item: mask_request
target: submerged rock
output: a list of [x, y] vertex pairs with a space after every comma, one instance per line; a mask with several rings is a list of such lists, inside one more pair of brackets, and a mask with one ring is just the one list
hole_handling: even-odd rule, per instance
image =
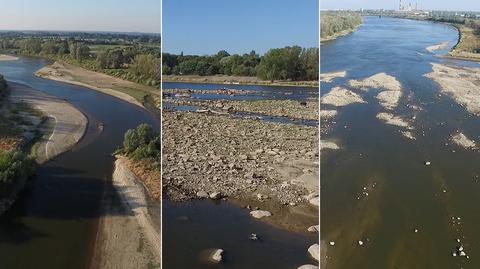
[[213, 250], [210, 256], [210, 260], [213, 262], [218, 263], [222, 262], [223, 258], [224, 249], [216, 249], [214, 250]]
[[271, 212], [263, 210], [253, 210], [255, 211], [251, 211], [250, 214], [253, 217], [259, 219], [264, 217], [268, 217], [272, 215]]
[[308, 253], [309, 253], [311, 257], [318, 261], [319, 261], [319, 246], [318, 244], [315, 244], [311, 245], [308, 249]]

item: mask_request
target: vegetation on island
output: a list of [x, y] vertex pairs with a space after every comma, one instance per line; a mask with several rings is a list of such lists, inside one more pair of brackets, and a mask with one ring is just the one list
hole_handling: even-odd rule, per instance
[[0, 34], [0, 51], [16, 54], [39, 56], [54, 60], [61, 60], [94, 71], [100, 72], [145, 85], [157, 87], [160, 85], [160, 56], [160, 36], [155, 34], [126, 34], [104, 33], [82, 33], [32, 32], [8, 32]]
[[360, 14], [355, 12], [339, 11], [321, 11], [320, 15], [321, 25], [320, 33], [320, 37], [322, 41], [329, 40], [333, 39], [340, 35], [348, 33], [356, 29], [362, 22], [362, 18]]
[[190, 55], [163, 53], [163, 75], [189, 75], [212, 76], [217, 75], [257, 77], [264, 80], [276, 80], [309, 81], [318, 80], [319, 66], [318, 68], [319, 48], [302, 48], [298, 46], [291, 46], [282, 48], [270, 49], [265, 55], [261, 56], [254, 51], [244, 55], [235, 54], [231, 55], [225, 50], [219, 51], [217, 54], [204, 56]]

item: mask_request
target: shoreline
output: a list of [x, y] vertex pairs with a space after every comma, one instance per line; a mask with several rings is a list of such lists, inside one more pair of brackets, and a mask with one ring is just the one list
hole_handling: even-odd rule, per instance
[[322, 38], [320, 38], [320, 45], [321, 43], [325, 43], [327, 42], [336, 40], [337, 38], [346, 36], [358, 30], [358, 28], [362, 26], [363, 23], [358, 25], [355, 28], [351, 29], [344, 30], [337, 33], [331, 36], [326, 37]]
[[[128, 167], [124, 157], [117, 156], [114, 166], [111, 182], [106, 181], [107, 186], [103, 196], [100, 210], [103, 214], [99, 219], [89, 269], [107, 269], [123, 268], [122, 266], [129, 265], [125, 268], [159, 268], [161, 261], [160, 241], [161, 233], [158, 231], [149, 214], [147, 194], [145, 189], [142, 183]], [[138, 241], [138, 245], [134, 244]]]
[[[175, 76], [177, 77], [170, 77], [173, 75], [162, 75], [162, 82], [173, 83], [180, 83], [203, 84], [207, 84], [230, 85], [239, 85], [262, 86], [270, 86], [275, 87], [273, 86], [286, 87], [295, 87], [318, 88], [319, 86], [318, 81], [312, 81], [313, 85], [305, 82], [299, 82], [302, 84], [295, 85], [294, 82], [286, 82], [278, 81], [272, 83], [268, 81], [261, 81], [257, 82], [251, 81], [246, 82], [232, 81], [224, 81], [214, 80], [216, 79], [229, 78], [222, 76], [210, 76], [210, 79], [206, 77], [199, 76], [195, 76], [195, 78], [190, 77]], [[254, 79], [256, 77], [251, 77]]]

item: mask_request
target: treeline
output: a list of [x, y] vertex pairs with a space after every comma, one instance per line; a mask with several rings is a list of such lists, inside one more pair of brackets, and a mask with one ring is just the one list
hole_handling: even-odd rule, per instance
[[160, 85], [160, 72], [161, 68], [160, 53], [160, 47], [137, 44], [126, 46], [116, 46], [97, 44], [91, 45], [92, 41], [79, 41], [75, 39], [45, 38], [32, 37], [24, 38], [7, 38], [0, 39], [0, 50], [21, 54], [47, 57], [56, 60], [64, 60], [71, 63], [76, 64], [88, 69], [102, 72], [125, 79], [150, 86], [156, 86]]
[[320, 38], [327, 38], [339, 33], [340, 32], [348, 30], [352, 30], [359, 26], [362, 22], [362, 18], [359, 14], [354, 12], [334, 11], [322, 11], [320, 14], [321, 21], [320, 22], [321, 26], [320, 31]]
[[205, 76], [218, 75], [241, 76], [255, 76], [267, 80], [291, 80], [295, 81], [304, 80], [318, 80], [318, 68], [319, 48], [302, 48], [297, 46], [283, 48], [271, 49], [264, 55], [260, 56], [254, 50], [247, 54], [240, 55], [238, 54], [230, 55], [227, 51], [223, 50], [214, 55], [203, 56], [191, 55], [178, 55], [166, 53], [163, 54], [163, 74], [168, 75], [196, 75]]

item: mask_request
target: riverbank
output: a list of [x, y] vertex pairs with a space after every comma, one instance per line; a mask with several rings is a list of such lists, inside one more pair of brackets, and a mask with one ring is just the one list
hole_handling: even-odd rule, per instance
[[174, 201], [209, 198], [214, 199], [226, 199], [251, 210], [259, 209], [269, 211], [273, 215], [261, 219], [267, 222], [291, 231], [306, 232], [308, 227], [318, 224], [318, 173], [318, 128], [286, 124], [267, 123], [249, 119], [240, 119], [225, 115], [183, 112], [172, 112], [164, 111], [162, 130], [164, 139], [163, 160], [163, 176], [162, 180], [164, 197]]
[[153, 219], [158, 216], [151, 216], [149, 206], [153, 202], [149, 200], [146, 190], [134, 173], [129, 168], [128, 162], [125, 157], [117, 156], [115, 163], [115, 167], [112, 179], [112, 186], [108, 190], [103, 200], [102, 207], [103, 216], [100, 220], [95, 247], [95, 252], [90, 268], [112, 269], [117, 268], [160, 268], [161, 252], [160, 222]]
[[274, 81], [262, 80], [256, 77], [238, 76], [217, 75], [213, 76], [186, 75], [162, 75], [162, 81], [165, 82], [194, 83], [210, 83], [214, 84], [235, 85], [253, 85], [276, 86], [281, 86], [310, 87], [319, 87], [318, 81]]
[[451, 50], [446, 57], [451, 58], [462, 60], [476, 61], [480, 61], [480, 53], [474, 53], [473, 50], [480, 50], [480, 47], [476, 47], [480, 42], [480, 37], [475, 32], [476, 30], [471, 27], [465, 25], [451, 24], [459, 31], [459, 37], [458, 42]]
[[160, 108], [160, 90], [128, 81], [101, 73], [92, 71], [60, 61], [57, 61], [52, 64], [42, 68], [35, 73], [36, 76], [57, 81], [90, 88], [115, 97], [145, 109], [144, 103], [150, 97], [152, 98], [154, 107], [158, 109]]
[[334, 34], [326, 37], [320, 38], [320, 42], [323, 43], [330, 41], [336, 40], [337, 38], [345, 36], [350, 34], [356, 31], [361, 25], [361, 24], [354, 27], [354, 28], [341, 31]]

